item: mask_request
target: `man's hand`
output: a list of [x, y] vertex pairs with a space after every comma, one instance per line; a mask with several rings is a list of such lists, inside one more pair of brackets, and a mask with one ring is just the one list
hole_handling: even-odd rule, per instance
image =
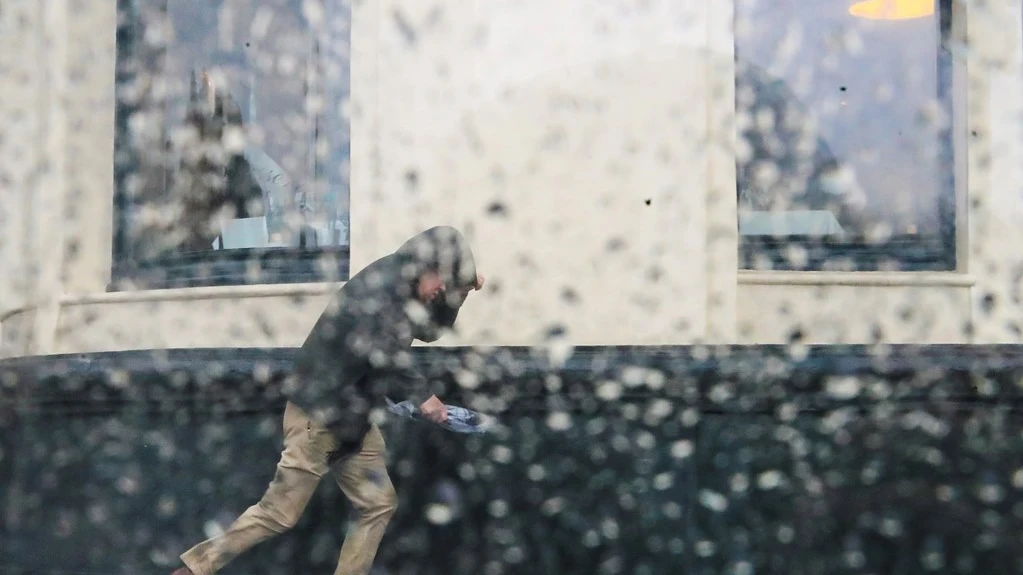
[[423, 416], [428, 420], [435, 423], [441, 424], [446, 422], [448, 418], [447, 409], [445, 405], [439, 400], [436, 395], [433, 395], [420, 406], [420, 410]]

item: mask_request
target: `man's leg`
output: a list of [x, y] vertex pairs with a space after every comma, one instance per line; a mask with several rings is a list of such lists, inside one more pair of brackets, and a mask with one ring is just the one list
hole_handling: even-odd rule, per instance
[[298, 407], [288, 402], [284, 418], [284, 448], [274, 478], [260, 501], [246, 510], [221, 536], [200, 543], [181, 556], [183, 563], [196, 575], [212, 575], [238, 555], [263, 541], [288, 530], [296, 524], [327, 468], [326, 455], [332, 445], [315, 431], [307, 415]]
[[341, 550], [335, 575], [367, 575], [371, 568], [386, 527], [397, 507], [397, 497], [386, 468], [386, 447], [378, 426], [373, 425], [364, 440], [361, 450], [333, 467], [332, 472], [341, 488], [358, 513], [356, 524], [347, 534]]

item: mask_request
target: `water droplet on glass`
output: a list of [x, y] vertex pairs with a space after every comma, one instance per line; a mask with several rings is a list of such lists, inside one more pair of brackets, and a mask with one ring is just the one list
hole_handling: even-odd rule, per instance
[[528, 467], [527, 476], [530, 480], [535, 481], [542, 481], [546, 476], [546, 470], [542, 465], [538, 464], [533, 464]]
[[708, 557], [713, 556], [716, 552], [716, 545], [714, 542], [706, 540], [701, 540], [696, 543], [695, 550], [698, 556], [703, 557]]
[[671, 455], [678, 459], [683, 459], [691, 456], [694, 450], [693, 442], [688, 440], [680, 440], [673, 443], [671, 449]]
[[426, 506], [426, 518], [431, 523], [439, 525], [444, 525], [450, 523], [454, 517], [454, 514], [450, 506], [437, 503], [433, 503]]
[[860, 394], [861, 384], [860, 380], [854, 377], [829, 377], [826, 382], [825, 387], [827, 393], [832, 396], [838, 399], [850, 399], [855, 397]]
[[654, 489], [659, 490], [664, 490], [668, 489], [673, 485], [674, 481], [672, 474], [666, 472], [657, 475], [654, 477], [653, 484]]
[[497, 518], [505, 517], [509, 511], [509, 507], [506, 501], [499, 499], [495, 499], [488, 504], [488, 511], [490, 515]]
[[1023, 468], [1019, 468], [1013, 473], [1012, 480], [1012, 485], [1017, 489], [1023, 489]]
[[491, 451], [491, 459], [499, 463], [506, 464], [511, 462], [513, 458], [513, 451], [505, 445], [497, 445]]
[[728, 499], [723, 495], [714, 491], [704, 489], [699, 492], [699, 502], [705, 507], [716, 512], [724, 512], [728, 507]]
[[782, 483], [783, 476], [779, 470], [767, 470], [758, 475], [757, 480], [757, 484], [760, 489], [767, 490], [775, 489]]
[[621, 397], [622, 393], [622, 386], [618, 382], [612, 381], [605, 381], [598, 386], [596, 391], [597, 397], [605, 401], [614, 401]]
[[735, 575], [753, 575], [754, 571], [752, 563], [745, 561], [739, 561], [733, 566], [732, 572]]
[[555, 412], [548, 415], [546, 422], [547, 426], [553, 430], [558, 431], [566, 431], [572, 427], [572, 417], [566, 412]]
[[565, 500], [561, 497], [555, 497], [547, 500], [542, 504], [541, 509], [544, 515], [551, 516], [559, 513], [565, 508]]
[[730, 487], [733, 492], [740, 493], [746, 491], [749, 486], [749, 477], [745, 474], [740, 473], [732, 476], [730, 480]]

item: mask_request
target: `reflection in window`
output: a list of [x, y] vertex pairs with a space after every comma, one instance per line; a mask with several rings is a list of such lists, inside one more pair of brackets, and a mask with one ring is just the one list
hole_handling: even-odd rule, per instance
[[[122, 0], [119, 40], [119, 88], [151, 82], [163, 90], [152, 89], [137, 102], [119, 98], [119, 114], [129, 128], [119, 133], [118, 151], [132, 154], [120, 186], [120, 226], [117, 250], [122, 270], [159, 263], [190, 261], [224, 261], [244, 255], [263, 263], [274, 257], [334, 253], [347, 259], [349, 199], [348, 181], [349, 125], [341, 111], [349, 95], [350, 14], [343, 0], [135, 0]], [[132, 124], [140, 115], [157, 120], [160, 135], [139, 133]], [[240, 283], [252, 280], [249, 265], [236, 278], [221, 281]], [[150, 44], [153, 37], [167, 39], [156, 46]], [[258, 278], [254, 281], [289, 281], [278, 278]], [[128, 82], [126, 69], [135, 73]]]
[[910, 20], [890, 21], [868, 20], [851, 16], [847, 3], [824, 0], [739, 0], [736, 5], [736, 94], [739, 147], [737, 158], [737, 185], [743, 268], [809, 269], [841, 269], [951, 269], [954, 265], [953, 243], [955, 190], [951, 136], [951, 58], [944, 46], [949, 34], [950, 12], [946, 3], [933, 15]]

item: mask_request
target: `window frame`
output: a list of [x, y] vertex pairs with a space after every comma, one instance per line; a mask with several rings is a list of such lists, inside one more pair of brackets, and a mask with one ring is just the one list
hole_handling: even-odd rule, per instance
[[[960, 231], [965, 228], [966, 164], [967, 144], [965, 119], [967, 112], [965, 92], [967, 87], [966, 63], [952, 52], [951, 46], [962, 39], [965, 27], [963, 10], [957, 9], [953, 0], [935, 0], [938, 31], [937, 74], [937, 98], [950, 113], [949, 122], [941, 138], [941, 151], [944, 162], [950, 169], [942, 172], [944, 183], [938, 206], [939, 231], [932, 235], [896, 235], [883, 242], [872, 244], [862, 240], [850, 242], [828, 237], [798, 236], [738, 236], [738, 268], [742, 272], [960, 272], [963, 259], [957, 251]], [[803, 265], [795, 266], [788, 255], [795, 249], [802, 253]], [[740, 161], [736, 158], [736, 187], [740, 187]], [[736, 90], [735, 113], [739, 112], [738, 90]], [[735, 46], [735, 63], [739, 62], [739, 49]], [[736, 87], [740, 78], [735, 73]]]
[[[115, 110], [113, 218], [111, 279], [107, 287], [108, 292], [142, 289], [165, 289], [199, 287], [331, 282], [348, 281], [350, 274], [350, 245], [306, 247], [303, 241], [296, 247], [248, 248], [186, 252], [174, 252], [151, 258], [141, 258], [135, 253], [136, 241], [132, 237], [132, 209], [146, 202], [133, 198], [128, 188], [132, 178], [151, 179], [165, 177], [161, 167], [148, 164], [130, 139], [129, 117], [146, 106], [126, 103], [121, 97], [115, 97]], [[156, 64], [161, 51], [145, 47], [140, 38], [140, 2], [154, 2], [166, 13], [167, 0], [115, 0], [118, 19], [116, 32], [115, 93], [136, 79], [128, 64], [141, 61]], [[166, 117], [158, 113], [162, 133], [166, 130]]]

